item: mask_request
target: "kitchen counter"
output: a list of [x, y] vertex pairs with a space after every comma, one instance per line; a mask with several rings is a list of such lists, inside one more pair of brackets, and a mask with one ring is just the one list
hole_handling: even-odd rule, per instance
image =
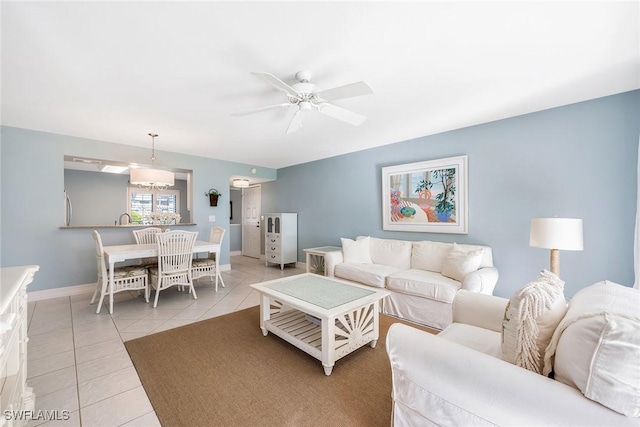
[[[70, 226], [61, 226], [60, 229], [117, 229], [121, 228], [128, 229], [142, 228], [153, 227], [162, 227], [158, 224], [149, 224], [139, 225], [135, 225], [92, 225]], [[196, 223], [181, 223], [177, 224], [166, 224], [167, 227], [192, 226], [196, 226]]]

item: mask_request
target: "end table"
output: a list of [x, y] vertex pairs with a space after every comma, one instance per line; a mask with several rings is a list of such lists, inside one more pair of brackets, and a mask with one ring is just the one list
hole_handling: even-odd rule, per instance
[[312, 273], [322, 275], [326, 275], [325, 263], [324, 258], [325, 253], [338, 251], [342, 251], [342, 247], [332, 246], [322, 246], [324, 247], [319, 247], [303, 249], [306, 254], [306, 273]]

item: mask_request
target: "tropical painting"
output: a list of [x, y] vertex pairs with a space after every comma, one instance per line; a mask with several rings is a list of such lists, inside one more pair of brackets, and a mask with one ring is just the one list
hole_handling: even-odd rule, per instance
[[382, 168], [383, 186], [383, 229], [387, 230], [467, 234], [467, 155], [449, 158], [387, 167]]

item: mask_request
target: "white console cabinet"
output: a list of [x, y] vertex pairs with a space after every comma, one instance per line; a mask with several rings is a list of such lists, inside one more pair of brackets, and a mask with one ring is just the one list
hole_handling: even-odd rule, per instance
[[34, 410], [35, 396], [30, 387], [26, 385], [27, 371], [27, 300], [26, 287], [33, 279], [35, 273], [40, 269], [37, 265], [28, 266], [0, 268], [0, 360], [1, 364], [0, 381], [0, 427], [13, 427], [25, 425], [28, 420], [23, 414]]
[[297, 213], [270, 213], [264, 215], [265, 233], [265, 266], [269, 263], [280, 264], [281, 271], [285, 264], [293, 263], [297, 263]]

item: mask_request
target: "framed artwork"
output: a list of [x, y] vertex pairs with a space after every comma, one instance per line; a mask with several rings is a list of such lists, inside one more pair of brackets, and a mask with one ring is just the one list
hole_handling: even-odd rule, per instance
[[468, 234], [468, 208], [467, 155], [381, 168], [382, 169], [383, 230], [399, 231]]

